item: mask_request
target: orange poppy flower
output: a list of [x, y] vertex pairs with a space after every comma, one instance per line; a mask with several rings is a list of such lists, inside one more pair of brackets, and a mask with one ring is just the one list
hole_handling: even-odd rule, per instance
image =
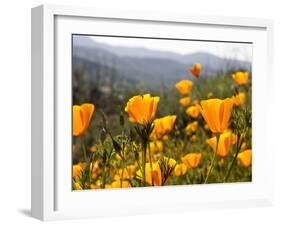
[[244, 72], [238, 71], [240, 72], [237, 72], [233, 74], [232, 73], [232, 77], [236, 84], [241, 85], [243, 85], [247, 83], [248, 82], [249, 74], [248, 72]]
[[189, 94], [192, 89], [193, 84], [192, 81], [188, 80], [181, 80], [180, 82], [176, 83], [175, 88], [176, 86], [177, 90], [182, 94], [180, 95], [185, 95]]
[[154, 123], [154, 128], [152, 132], [152, 137], [160, 138], [165, 135], [169, 133], [173, 128], [176, 119], [176, 115], [170, 115], [160, 118], [154, 120], [153, 125]]
[[152, 98], [150, 94], [146, 94], [142, 96], [140, 96], [140, 95], [132, 97], [127, 103], [125, 110], [128, 114], [129, 116], [129, 120], [134, 123], [138, 123], [142, 125], [145, 125], [152, 121], [152, 120], [155, 116], [157, 109], [158, 104], [161, 98], [157, 97], [153, 97]]
[[244, 167], [249, 167], [252, 163], [252, 151], [253, 150], [250, 149], [246, 150], [238, 154], [237, 158], [240, 164]]
[[[226, 157], [232, 144], [233, 140], [232, 133], [228, 131], [224, 133], [223, 133], [220, 135], [218, 147], [216, 155], [224, 158], [225, 157]], [[207, 140], [207, 143], [211, 146], [214, 151], [216, 151], [217, 142], [217, 138], [216, 136]]]
[[186, 109], [186, 114], [192, 117], [193, 118], [198, 118], [198, 117], [200, 114], [200, 110], [198, 106], [199, 105], [194, 105], [196, 106], [191, 106]]
[[189, 104], [191, 100], [191, 98], [189, 97], [184, 97], [180, 99], [179, 102], [183, 107], [187, 107]]
[[[146, 163], [145, 168], [146, 174], [146, 183], [152, 185], [152, 176], [153, 178], [154, 186], [161, 186], [162, 181], [161, 170], [161, 169], [158, 163], [152, 163], [152, 169], [151, 171], [150, 163]], [[142, 174], [141, 170], [138, 170], [136, 173], [136, 174], [138, 178], [142, 178]]]
[[213, 133], [221, 133], [225, 131], [228, 127], [228, 123], [230, 118], [233, 105], [233, 101], [231, 98], [227, 98], [223, 100], [219, 99], [210, 99], [201, 101], [201, 107], [199, 107], [200, 111], [208, 126]]
[[177, 176], [182, 176], [183, 175], [187, 172], [187, 168], [185, 164], [183, 163], [179, 164], [177, 164], [174, 170], [174, 174]]
[[181, 158], [182, 162], [185, 164], [188, 169], [193, 168], [197, 168], [201, 160], [201, 153], [190, 153]]
[[197, 63], [195, 64], [191, 67], [190, 66], [189, 71], [194, 77], [198, 78], [200, 76], [201, 70], [201, 64]]
[[74, 105], [73, 108], [73, 136], [79, 136], [84, 134], [88, 127], [93, 114], [95, 109], [95, 105], [86, 103], [81, 105]]
[[239, 93], [233, 96], [232, 95], [233, 102], [235, 106], [240, 106], [244, 104], [245, 102], [246, 94], [243, 92], [239, 92]]

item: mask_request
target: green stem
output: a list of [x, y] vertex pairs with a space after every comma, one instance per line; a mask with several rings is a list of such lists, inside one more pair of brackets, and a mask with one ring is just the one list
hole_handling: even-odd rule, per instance
[[142, 159], [143, 157], [142, 161], [143, 165], [142, 167], [143, 185], [145, 188], [146, 184], [146, 168], [145, 170], [146, 166], [146, 151], [147, 143], [145, 142], [143, 142], [143, 151], [142, 155], [143, 153]]
[[241, 146], [242, 144], [241, 135], [242, 134], [238, 135], [238, 139], [236, 145], [236, 150], [234, 158], [233, 158], [230, 166], [224, 179], [224, 182], [228, 182], [227, 181], [230, 175], [230, 173], [233, 167], [238, 155], [240, 151]]
[[187, 179], [187, 184], [191, 184], [191, 182], [190, 177], [188, 171], [185, 176], [186, 181]]
[[124, 168], [124, 155], [123, 157], [124, 153], [124, 142], [122, 145], [122, 153], [120, 153], [121, 157], [121, 169], [122, 167], [121, 174], [120, 186], [122, 189], [123, 182]]
[[124, 169], [122, 165], [121, 179], [120, 184], [121, 189], [123, 184], [123, 179]]
[[185, 148], [186, 149], [188, 141], [187, 136], [185, 133], [184, 137], [184, 141], [183, 146], [181, 152], [182, 153], [184, 153]]
[[[124, 168], [125, 158], [122, 154], [121, 159], [122, 157], [122, 166], [121, 181], [121, 187], [122, 189], [123, 177], [124, 169], [125, 169], [128, 175], [130, 182], [132, 180], [131, 177], [130, 173], [127, 166], [125, 167]], [[138, 166], [140, 166], [138, 160], [137, 162]]]
[[92, 167], [90, 166], [94, 166], [93, 165], [92, 161], [90, 161], [89, 168], [89, 176], [88, 174], [89, 178], [89, 184], [93, 183], [92, 182]]
[[121, 174], [120, 187], [122, 188], [123, 183], [124, 169], [124, 160], [123, 156], [121, 156], [122, 160], [121, 158], [121, 169], [122, 167]]
[[149, 143], [148, 145], [149, 154], [150, 168], [151, 172], [152, 186], [154, 186], [153, 170], [152, 162], [151, 151]]
[[208, 181], [210, 175], [213, 169], [215, 161], [218, 148], [219, 144], [220, 135], [218, 133], [216, 136], [217, 143], [216, 144], [216, 149], [213, 156], [211, 163], [211, 166], [209, 170], [206, 178], [205, 179], [204, 183], [205, 185]]
[[140, 161], [138, 160], [136, 160], [138, 168], [141, 169]]
[[126, 167], [125, 166], [125, 171], [126, 169], [130, 182], [132, 180], [129, 169]]
[[[124, 169], [125, 157], [124, 159], [125, 154], [124, 152], [125, 144], [126, 143], [122, 142], [122, 146], [121, 161], [121, 165], [122, 169], [121, 174], [120, 186], [122, 189], [123, 181]], [[122, 129], [122, 139], [124, 139], [124, 129]]]
[[103, 174], [102, 179], [103, 177], [102, 182], [102, 188], [104, 189], [105, 188], [106, 178], [106, 165], [104, 165], [103, 170]]
[[82, 149], [85, 163], [86, 161], [87, 163], [87, 154], [85, 153], [87, 153], [86, 149], [85, 140], [86, 139], [82, 138]]

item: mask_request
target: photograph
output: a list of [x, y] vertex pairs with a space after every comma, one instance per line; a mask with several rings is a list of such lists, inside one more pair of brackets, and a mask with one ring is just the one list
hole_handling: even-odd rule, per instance
[[252, 70], [253, 44], [249, 42], [241, 42], [215, 41], [173, 38], [117, 36], [86, 34], [72, 34], [72, 105], [70, 110], [72, 114], [72, 151], [72, 170], [72, 190], [120, 189], [125, 188], [167, 186], [206, 184], [243, 183], [252, 181]]

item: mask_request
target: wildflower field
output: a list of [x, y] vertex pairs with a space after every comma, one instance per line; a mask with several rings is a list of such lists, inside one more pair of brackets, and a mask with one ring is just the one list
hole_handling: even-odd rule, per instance
[[199, 184], [237, 182], [250, 182], [252, 177], [251, 110], [251, 72], [243, 70], [219, 72], [212, 76], [201, 76], [204, 65], [194, 62], [193, 66], [187, 68], [186, 77], [178, 81], [172, 86], [153, 90], [145, 87], [119, 90], [114, 86], [110, 92], [106, 92], [106, 87], [101, 86], [92, 88], [91, 92], [87, 89], [83, 77], [83, 71], [78, 69], [73, 71], [73, 76], [76, 80], [73, 86], [73, 117], [72, 178], [73, 190], [126, 188], [152, 186], [186, 185]]

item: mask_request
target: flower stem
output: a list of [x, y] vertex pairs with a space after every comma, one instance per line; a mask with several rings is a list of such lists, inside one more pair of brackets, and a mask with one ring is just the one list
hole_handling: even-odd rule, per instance
[[236, 150], [234, 158], [232, 160], [230, 167], [229, 167], [225, 177], [224, 180], [224, 182], [227, 182], [228, 179], [231, 171], [237, 158], [238, 154], [239, 154], [242, 142], [241, 141], [241, 135], [238, 135], [238, 139], [236, 145]]
[[185, 148], [186, 149], [188, 141], [187, 140], [187, 136], [185, 133], [184, 138], [184, 142], [183, 146], [181, 150], [181, 153], [184, 153]]
[[85, 143], [85, 139], [83, 137], [82, 140], [82, 150], [83, 152], [85, 164], [87, 161], [87, 152]]
[[143, 165], [142, 167], [143, 185], [145, 188], [146, 184], [146, 168], [145, 170], [146, 166], [146, 149], [147, 145], [146, 142], [143, 142], [143, 151], [142, 155], [143, 154], [142, 158], [143, 162], [142, 160]]
[[122, 189], [123, 183], [124, 169], [124, 157], [125, 156], [121, 155], [121, 169], [122, 167], [121, 174], [120, 186]]
[[216, 145], [216, 149], [213, 156], [211, 163], [211, 165], [206, 178], [205, 179], [204, 183], [205, 185], [208, 181], [210, 175], [213, 169], [215, 161], [218, 148], [219, 144], [220, 135], [218, 134], [216, 134], [216, 138], [217, 142]]
[[[121, 175], [120, 186], [122, 189], [123, 183], [124, 170], [125, 156], [124, 158], [125, 154], [124, 150], [125, 148], [125, 144], [126, 143], [122, 142], [122, 152], [120, 153], [121, 157], [121, 169], [122, 167]], [[124, 138], [124, 132], [125, 134], [124, 129], [124, 128], [123, 126], [122, 133], [122, 138]]]
[[142, 179], [143, 185], [145, 188], [146, 184], [146, 161], [147, 147], [149, 140], [150, 135], [152, 127], [151, 128], [152, 124], [150, 122], [140, 129], [139, 127], [135, 127], [137, 132], [139, 135], [142, 141], [141, 146], [142, 144]]
[[[121, 171], [121, 181], [120, 181], [120, 186], [122, 188], [122, 185], [123, 185], [123, 175], [124, 175], [124, 167], [122, 166], [122, 171]], [[123, 164], [122, 164], [123, 165]]]
[[106, 180], [106, 168], [105, 164], [103, 168], [102, 181], [102, 188], [104, 189], [105, 188]]
[[150, 145], [148, 144], [149, 155], [150, 167], [151, 174], [152, 186], [154, 186], [154, 182], [153, 171], [152, 161], [151, 152]]

